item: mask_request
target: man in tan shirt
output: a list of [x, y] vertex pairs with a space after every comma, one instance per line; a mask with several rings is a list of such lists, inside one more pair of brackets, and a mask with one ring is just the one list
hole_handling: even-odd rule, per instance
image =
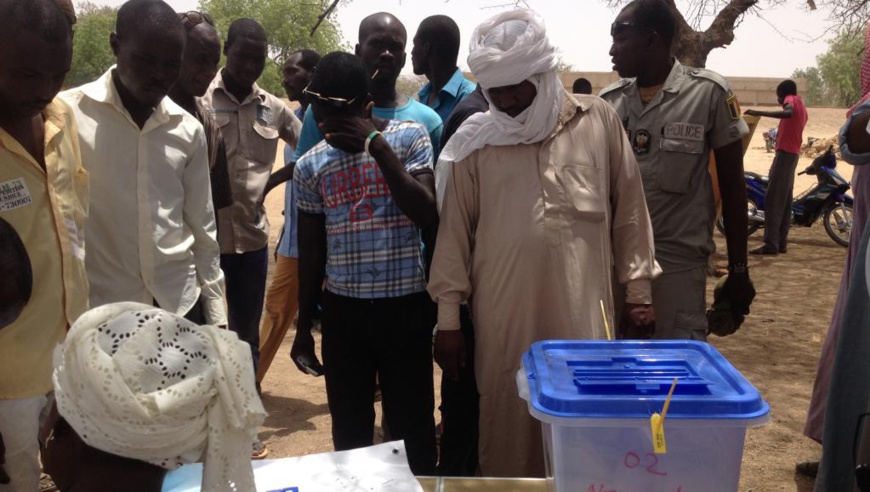
[[475, 372], [480, 398], [479, 466], [484, 476], [544, 476], [540, 423], [530, 417], [526, 403], [518, 396], [516, 377], [522, 354], [536, 341], [547, 339], [605, 339], [601, 302], [614, 328], [613, 280], [627, 286], [619, 335], [625, 337], [647, 337], [652, 334], [651, 281], [660, 271], [654, 259], [653, 236], [636, 161], [614, 110], [597, 97], [567, 94], [556, 76], [557, 50], [548, 41], [541, 17], [526, 9], [500, 14], [477, 27], [468, 63], [490, 103], [491, 111], [471, 116], [448, 142], [437, 167], [441, 219], [428, 290], [438, 304], [438, 328], [434, 354], [446, 377], [457, 377], [465, 346], [458, 321], [460, 303], [469, 302], [475, 327]]
[[234, 204], [217, 212], [218, 240], [221, 252], [221, 266], [226, 278], [229, 327], [251, 346], [255, 370], [259, 359], [259, 328], [265, 293], [268, 262], [269, 223], [261, 199], [275, 160], [279, 137], [295, 148], [301, 126], [300, 121], [281, 100], [261, 89], [256, 82], [264, 70], [268, 49], [266, 34], [261, 25], [252, 19], [238, 19], [230, 25], [224, 48], [226, 64], [213, 81], [202, 101], [220, 126], [225, 141]]

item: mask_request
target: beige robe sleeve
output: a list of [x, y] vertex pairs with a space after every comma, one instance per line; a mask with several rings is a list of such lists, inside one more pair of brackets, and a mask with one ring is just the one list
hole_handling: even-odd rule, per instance
[[470, 272], [471, 258], [474, 246], [474, 236], [478, 219], [479, 191], [475, 173], [475, 153], [462, 161], [451, 165], [450, 172], [446, 173], [442, 207], [435, 251], [428, 286], [428, 290], [432, 298], [438, 305], [438, 330], [460, 330], [459, 307], [468, 300], [472, 292]]
[[605, 110], [604, 122], [609, 140], [610, 196], [612, 215], [611, 231], [615, 269], [620, 283], [626, 286], [626, 303], [652, 304], [651, 281], [661, 273], [661, 269], [655, 260], [654, 241], [651, 223], [645, 199], [641, 177], [636, 159], [617, 114], [611, 107], [607, 106]]

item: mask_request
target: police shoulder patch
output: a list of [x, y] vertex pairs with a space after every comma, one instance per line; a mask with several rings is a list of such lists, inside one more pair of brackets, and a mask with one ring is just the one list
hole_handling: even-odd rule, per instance
[[729, 91], [725, 103], [726, 105], [732, 120], [737, 120], [741, 118], [741, 113], [738, 101], [736, 95]]

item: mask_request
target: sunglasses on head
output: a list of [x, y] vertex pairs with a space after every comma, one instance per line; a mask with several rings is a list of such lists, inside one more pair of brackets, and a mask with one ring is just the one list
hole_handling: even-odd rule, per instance
[[332, 106], [337, 109], [343, 109], [353, 104], [360, 97], [358, 96], [350, 100], [343, 98], [326, 96], [322, 96], [321, 94], [311, 91], [307, 85], [303, 92], [306, 95], [312, 97], [318, 101], [318, 102]]
[[186, 28], [190, 29], [204, 22], [215, 28], [215, 24], [213, 20], [208, 14], [195, 11], [189, 11], [187, 12], [178, 14], [180, 20]]
[[625, 28], [640, 28], [647, 27], [638, 23], [630, 21], [616, 21], [611, 24], [610, 35], [613, 36], [619, 31]]

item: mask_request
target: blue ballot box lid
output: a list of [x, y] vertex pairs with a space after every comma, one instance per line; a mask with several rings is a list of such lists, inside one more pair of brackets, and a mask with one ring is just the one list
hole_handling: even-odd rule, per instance
[[647, 418], [654, 413], [661, 412], [674, 378], [678, 378], [666, 419], [715, 419], [750, 420], [765, 417], [770, 409], [756, 388], [710, 344], [696, 341], [573, 341], [543, 341], [535, 343], [523, 357], [523, 369], [528, 388], [530, 404], [540, 413], [557, 418]]

